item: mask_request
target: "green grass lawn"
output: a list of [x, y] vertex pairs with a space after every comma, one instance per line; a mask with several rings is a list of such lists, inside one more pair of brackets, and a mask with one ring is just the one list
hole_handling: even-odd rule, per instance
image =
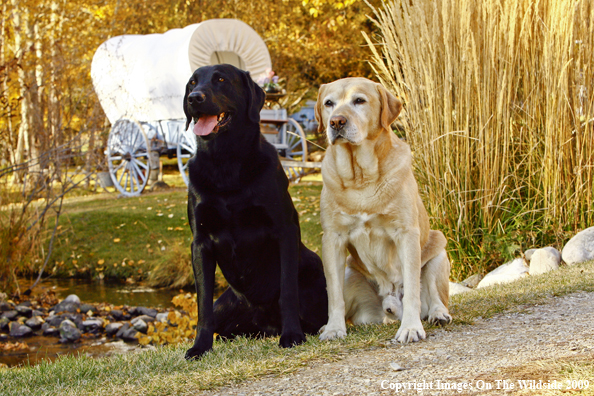
[[[230, 342], [216, 341], [212, 352], [197, 361], [187, 362], [182, 358], [190, 343], [166, 346], [130, 354], [98, 359], [71, 356], [62, 358], [53, 363], [42, 363], [35, 366], [0, 370], [0, 395], [115, 395], [131, 394], [154, 395], [194, 395], [199, 391], [239, 382], [269, 374], [282, 375], [308, 365], [316, 361], [330, 361], [344, 358], [355, 350], [390, 347], [385, 342], [393, 337], [399, 324], [350, 327], [346, 338], [329, 342], [320, 342], [316, 336], [309, 336], [306, 344], [290, 349], [282, 349], [277, 346], [278, 338], [255, 340], [240, 338]], [[451, 300], [450, 309], [454, 319], [453, 324], [446, 326], [446, 330], [465, 324], [470, 324], [478, 317], [487, 318], [499, 313], [523, 310], [528, 305], [541, 304], [552, 296], [558, 296], [577, 291], [594, 292], [594, 261], [542, 275], [524, 278], [511, 284], [494, 286], [455, 296]], [[549, 378], [569, 379], [577, 371], [583, 374], [580, 378], [593, 378], [594, 368], [588, 359], [571, 363], [571, 370], [564, 364], [550, 365]], [[426, 326], [428, 335], [435, 331], [435, 327]]]

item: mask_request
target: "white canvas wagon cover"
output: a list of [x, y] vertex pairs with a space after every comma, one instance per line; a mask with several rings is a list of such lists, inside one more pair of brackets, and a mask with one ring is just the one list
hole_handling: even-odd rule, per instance
[[113, 124], [120, 118], [128, 117], [147, 122], [153, 121], [185, 118], [182, 103], [186, 84], [193, 71], [202, 66], [223, 63], [229, 63], [250, 72], [254, 80], [272, 66], [270, 56], [265, 43], [253, 29], [242, 21], [231, 19], [212, 19], [180, 29], [173, 29], [161, 34], [139, 35], [126, 35], [110, 38], [98, 48], [92, 60], [91, 73], [93, 84], [101, 105], [109, 120]]

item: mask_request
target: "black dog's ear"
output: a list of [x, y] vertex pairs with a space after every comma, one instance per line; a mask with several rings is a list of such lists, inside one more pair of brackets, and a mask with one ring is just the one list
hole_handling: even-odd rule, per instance
[[247, 105], [247, 109], [248, 119], [252, 122], [259, 123], [260, 119], [260, 111], [264, 105], [265, 99], [265, 94], [262, 88], [257, 85], [252, 79], [249, 72], [242, 72], [242, 77], [243, 83], [246, 90], [248, 100]]
[[191, 121], [192, 121], [192, 117], [190, 116], [190, 112], [189, 112], [187, 100], [189, 95], [191, 92], [191, 85], [189, 81], [186, 85], [185, 93], [183, 101], [183, 106], [184, 112], [187, 118], [185, 130], [187, 130]]

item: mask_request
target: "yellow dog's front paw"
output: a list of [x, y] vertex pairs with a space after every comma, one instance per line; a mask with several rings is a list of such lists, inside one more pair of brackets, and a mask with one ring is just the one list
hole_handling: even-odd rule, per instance
[[328, 325], [324, 325], [320, 330], [321, 335], [320, 333], [319, 339], [323, 341], [327, 340], [331, 340], [339, 338], [344, 338], [346, 335], [346, 328], [337, 327]]
[[426, 338], [426, 334], [421, 324], [420, 326], [401, 326], [395, 336], [394, 340], [400, 343], [404, 343], [417, 342], [421, 340]]
[[452, 322], [452, 318], [450, 314], [446, 311], [436, 311], [429, 315], [428, 320], [429, 323], [436, 325], [443, 326]]

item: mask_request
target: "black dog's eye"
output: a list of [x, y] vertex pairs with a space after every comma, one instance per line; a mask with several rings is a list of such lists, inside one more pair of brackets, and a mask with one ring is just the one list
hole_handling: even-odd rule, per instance
[[218, 80], [219, 82], [223, 82], [226, 80], [222, 77], [219, 77]]
[[192, 85], [196, 85], [196, 82], [193, 80], [191, 80], [190, 83]]
[[354, 101], [355, 104], [361, 104], [366, 102], [366, 100], [362, 98], [356, 98]]
[[328, 100], [323, 104], [327, 107], [331, 107], [335, 104], [330, 100]]

